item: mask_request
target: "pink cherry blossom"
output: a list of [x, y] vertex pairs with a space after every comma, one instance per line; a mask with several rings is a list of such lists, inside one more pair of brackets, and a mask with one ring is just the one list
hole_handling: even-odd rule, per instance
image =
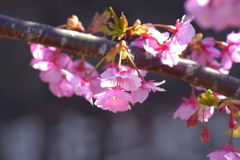
[[124, 90], [129, 91], [135, 90], [139, 88], [141, 85], [141, 79], [137, 76], [133, 74], [129, 74], [127, 71], [121, 70], [123, 71], [118, 71], [114, 68], [109, 68], [106, 70], [100, 75], [101, 79], [101, 87], [114, 87], [119, 86], [123, 88]]
[[198, 118], [200, 122], [207, 122], [209, 118], [210, 119], [211, 118], [214, 112], [214, 108], [212, 105], [211, 107], [205, 106], [206, 107], [202, 107], [199, 111], [198, 114]]
[[136, 47], [144, 49], [154, 57], [155, 57], [158, 52], [157, 50], [156, 50], [159, 46], [156, 41], [160, 42], [158, 43], [163, 43], [165, 41], [169, 38], [169, 32], [161, 33], [153, 27], [147, 27], [148, 31], [140, 37], [131, 42], [130, 45]]
[[115, 113], [120, 111], [121, 112], [131, 109], [131, 107], [129, 104], [129, 103], [132, 99], [131, 95], [128, 93], [122, 90], [116, 89], [112, 89], [114, 90], [105, 90], [105, 91], [94, 96], [94, 97], [96, 100], [94, 104], [98, 106], [98, 107], [104, 109], [102, 110], [107, 110], [111, 111]]
[[89, 81], [90, 84], [91, 82], [91, 90], [93, 93], [94, 94], [101, 92], [104, 90], [100, 85], [100, 83], [99, 74], [97, 70], [93, 70], [95, 71], [91, 74], [91, 77], [89, 77], [89, 75], [92, 71], [94, 68], [94, 66], [89, 63], [85, 60], [84, 62], [80, 59], [76, 60], [74, 60], [71, 67], [68, 68], [68, 71], [82, 79], [84, 81]]
[[33, 55], [34, 59], [31, 60], [30, 65], [34, 67], [33, 68], [40, 70], [40, 74], [39, 75], [41, 79], [43, 82], [47, 82], [56, 83], [60, 81], [62, 77], [62, 74], [61, 69], [69, 67], [67, 66], [70, 62], [71, 64], [71, 59], [67, 54], [61, 53], [60, 53], [58, 49], [51, 47], [47, 48], [39, 44], [32, 44], [31, 47], [31, 51]]
[[168, 32], [162, 34], [153, 27], [148, 27], [148, 32], [139, 38], [138, 38], [132, 42], [131, 43], [131, 47], [132, 46], [144, 49], [147, 51], [146, 54], [147, 57], [154, 57], [158, 56], [163, 64], [169, 65], [171, 67], [177, 64], [179, 60], [179, 55], [181, 55], [183, 50], [186, 49], [187, 44], [191, 42], [192, 39], [195, 34], [195, 30], [194, 29], [190, 23], [192, 19], [190, 19], [186, 21], [184, 21], [184, 16], [182, 20], [182, 21], [177, 20], [176, 25], [171, 27], [171, 29], [173, 33], [169, 40], [169, 33], [166, 33]]
[[180, 23], [178, 19], [176, 22], [175, 27], [173, 30], [173, 34], [170, 39], [171, 39], [171, 43], [173, 43], [175, 45], [179, 46], [183, 46], [191, 42], [191, 41], [195, 34], [195, 29], [193, 27], [190, 23], [193, 19], [193, 17], [192, 17], [189, 19], [185, 21], [185, 17], [187, 17], [184, 15], [181, 22]]
[[[186, 120], [190, 118], [190, 116], [192, 116], [199, 108], [198, 115], [198, 120], [201, 122], [207, 122], [209, 118], [213, 115], [214, 111], [214, 107], [202, 106], [197, 102], [197, 97], [196, 99], [195, 95], [191, 95], [189, 99], [185, 98], [183, 98], [184, 102], [181, 105], [174, 113], [173, 119], [178, 117], [182, 120]], [[204, 114], [203, 112], [204, 110]]]
[[160, 58], [162, 63], [170, 66], [171, 67], [174, 65], [178, 64], [179, 60], [179, 57], [186, 48], [188, 43], [190, 43], [195, 34], [195, 30], [191, 24], [190, 23], [192, 20], [192, 18], [186, 21], [184, 21], [184, 17], [186, 16], [183, 16], [182, 20], [180, 23], [178, 19], [175, 26], [171, 26], [169, 27], [170, 29], [173, 33], [171, 37], [160, 46], [154, 50], [158, 51], [158, 53], [160, 56]]
[[[94, 66], [86, 61], [85, 59], [84, 63], [81, 59], [76, 59], [78, 60], [74, 60], [71, 64], [69, 64], [69, 66], [68, 70], [70, 72], [74, 74], [76, 74], [83, 79], [88, 79], [87, 74], [89, 74], [94, 68]], [[91, 76], [91, 78], [99, 77], [99, 74], [97, 70], [95, 70]], [[72, 63], [72, 66], [70, 66], [71, 65]]]
[[63, 77], [59, 82], [55, 83], [49, 83], [49, 88], [52, 93], [56, 96], [60, 98], [63, 97], [71, 97], [74, 93], [74, 91], [71, 84], [67, 81], [65, 77]]
[[186, 48], [188, 43], [190, 43], [195, 34], [195, 30], [191, 24], [189, 23], [191, 22], [193, 18], [190, 19], [186, 21], [184, 21], [184, 17], [186, 16], [183, 16], [182, 20], [180, 23], [178, 19], [175, 26], [170, 26], [171, 29], [170, 29], [173, 33], [169, 40], [164, 43], [158, 50], [161, 56], [161, 60], [163, 64], [169, 65], [171, 67], [174, 65], [178, 64], [179, 58], [179, 57]]
[[48, 62], [52, 62], [54, 58], [53, 56], [56, 52], [57, 48], [51, 47], [49, 47], [47, 48], [42, 45], [38, 44], [31, 44], [30, 47], [31, 52], [34, 58], [34, 60], [33, 58], [30, 64], [33, 68], [41, 70], [48, 70], [50, 66], [51, 68], [51, 63]]
[[169, 42], [171, 41], [166, 41], [168, 42], [165, 42], [162, 46], [157, 49], [159, 53], [160, 59], [162, 63], [171, 67], [174, 65], [177, 65], [179, 61], [179, 55], [182, 53], [183, 49], [181, 48], [177, 48], [177, 46], [174, 46], [174, 45]]
[[[138, 72], [134, 69], [127, 66], [121, 65], [122, 70], [124, 70], [128, 72], [128, 74], [133, 74], [137, 76], [138, 76]], [[144, 77], [147, 75], [148, 71], [144, 70], [138, 69], [139, 73]]]
[[91, 88], [92, 87], [90, 83], [86, 81], [85, 81], [78, 76], [75, 75], [71, 73], [66, 70], [62, 70], [63, 74], [67, 75], [66, 76], [66, 78], [70, 83], [71, 84], [74, 91], [76, 95], [83, 96], [84, 96], [86, 100], [88, 100], [92, 105], [93, 103], [93, 94]]
[[240, 22], [239, 17], [240, 12], [239, 8], [240, 4], [239, 0], [189, 0], [185, 1], [184, 7], [188, 15], [192, 16], [192, 14], [195, 18], [194, 19], [198, 25], [204, 29], [209, 29], [211, 28], [217, 31], [220, 31], [227, 28], [228, 27], [238, 27], [240, 26]]
[[173, 119], [174, 117], [174, 119], [178, 117], [182, 120], [186, 120], [190, 118], [191, 114], [192, 116], [200, 106], [201, 105], [197, 103], [197, 100], [195, 96], [191, 95], [189, 99], [186, 98], [182, 98], [184, 102], [181, 105], [174, 113]]
[[240, 33], [229, 33], [227, 37], [227, 43], [223, 43], [223, 49], [221, 54], [222, 58], [221, 64], [222, 63], [224, 71], [225, 70], [230, 70], [232, 66], [233, 62], [240, 62], [240, 46], [239, 48], [240, 42]]
[[106, 90], [106, 88], [102, 88], [100, 85], [101, 79], [100, 81], [99, 77], [94, 77], [92, 78], [91, 78], [90, 82], [91, 86], [91, 90], [93, 94], [94, 95], [102, 92]]
[[215, 45], [214, 38], [210, 37], [205, 37], [207, 38], [197, 40], [193, 42], [192, 46], [191, 59], [203, 65], [207, 66], [211, 65], [211, 64], [214, 60], [214, 58], [219, 58], [221, 53], [218, 49], [213, 46]]
[[[137, 76], [138, 74], [138, 72], [134, 69], [124, 65], [121, 65], [121, 69], [128, 72], [129, 74], [133, 74]], [[103, 66], [104, 71], [105, 70], [109, 68], [117, 68], [118, 66], [118, 64], [116, 63], [107, 63], [107, 64]], [[147, 75], [148, 71], [139, 69], [138, 70], [143, 77], [145, 77]]]
[[50, 47], [52, 48], [47, 48], [42, 45], [36, 44], [31, 44], [30, 48], [31, 50], [32, 56], [33, 54], [34, 59], [31, 60], [30, 65], [34, 68], [42, 71], [46, 71], [52, 68], [52, 66], [54, 66], [53, 60], [53, 56], [56, 51], [56, 48]]
[[160, 82], [146, 81], [144, 82], [142, 82], [142, 86], [138, 88], [138, 89], [131, 92], [132, 98], [132, 99], [131, 103], [133, 104], [137, 102], [142, 103], [146, 100], [149, 94], [149, 92], [154, 91], [152, 92], [161, 91], [166, 91], [162, 88], [156, 87], [164, 83], [166, 82], [164, 81]]
[[236, 150], [221, 148], [224, 150], [219, 151], [215, 151], [211, 153], [208, 155], [206, 156], [210, 158], [210, 160], [239, 160], [240, 158], [240, 152]]

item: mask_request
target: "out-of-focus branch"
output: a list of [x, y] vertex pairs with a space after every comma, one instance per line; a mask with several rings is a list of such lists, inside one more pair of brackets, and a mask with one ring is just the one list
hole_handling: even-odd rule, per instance
[[[33, 43], [37, 43], [42, 44], [48, 46], [53, 46], [70, 52], [76, 55], [80, 55], [83, 54], [87, 56], [99, 58], [103, 58], [111, 47], [115, 46], [116, 42], [111, 41], [93, 36], [93, 35], [62, 29], [57, 28], [47, 25], [17, 19], [1, 15], [0, 14], [0, 36], [3, 38], [7, 38], [19, 40]], [[231, 76], [223, 74], [210, 68], [201, 65], [195, 62], [189, 60], [181, 59], [177, 65], [170, 67], [161, 63], [158, 58], [149, 57], [147, 53], [143, 50], [138, 48], [130, 47], [131, 53], [138, 68], [168, 76], [180, 79], [189, 83], [209, 89], [228, 97], [232, 97], [240, 99], [240, 80]], [[126, 60], [122, 62], [127, 65], [131, 64]]]

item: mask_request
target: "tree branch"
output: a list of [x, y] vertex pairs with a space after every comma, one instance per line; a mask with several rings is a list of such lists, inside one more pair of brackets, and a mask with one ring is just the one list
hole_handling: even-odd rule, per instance
[[[53, 46], [70, 52], [76, 55], [80, 55], [83, 54], [87, 56], [98, 58], [103, 58], [106, 54], [109, 49], [118, 43], [112, 41], [96, 37], [92, 35], [63, 29], [56, 28], [51, 26], [28, 21], [21, 20], [1, 15], [0, 16], [0, 36], [3, 38], [7, 38], [19, 40], [34, 43], [42, 44], [48, 46]], [[158, 58], [148, 57], [149, 54], [143, 50], [138, 48], [130, 47], [131, 53], [138, 68], [146, 70], [152, 72], [180, 79], [189, 83], [209, 89], [226, 96], [235, 98], [240, 99], [240, 80], [234, 77], [227, 75], [221, 73], [215, 70], [201, 65], [193, 61], [182, 59], [180, 61], [176, 66], [170, 67], [167, 65], [162, 64]], [[127, 60], [123, 60], [123, 64], [130, 65], [130, 64]]]

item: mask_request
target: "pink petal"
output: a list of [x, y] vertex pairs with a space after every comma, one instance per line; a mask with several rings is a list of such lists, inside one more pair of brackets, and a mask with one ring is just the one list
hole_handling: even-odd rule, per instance
[[71, 97], [74, 93], [72, 86], [64, 77], [62, 80], [57, 83], [49, 83], [49, 88], [52, 93], [56, 96], [60, 98], [61, 97]]
[[46, 71], [41, 71], [39, 75], [42, 81], [50, 83], [50, 82], [52, 83], [56, 83], [60, 81], [62, 77], [62, 74], [59, 68], [55, 66], [53, 66], [50, 70]]
[[228, 54], [224, 54], [222, 58], [221, 62], [223, 66], [223, 69], [226, 70], [230, 70], [232, 66], [232, 61], [229, 56]]
[[100, 76], [100, 77], [104, 79], [105, 78], [111, 77], [117, 74], [117, 73], [116, 69], [112, 68], [109, 68], [105, 70]]
[[47, 71], [51, 69], [54, 65], [52, 62], [39, 60], [40, 59], [32, 59], [30, 63], [31, 66], [35, 69], [37, 69], [43, 71]]
[[140, 88], [136, 90], [131, 92], [132, 97], [132, 101], [130, 102], [133, 104], [139, 102], [139, 103], [143, 103], [147, 98], [149, 94], [149, 90], [148, 92], [147, 90], [142, 88], [141, 86]]

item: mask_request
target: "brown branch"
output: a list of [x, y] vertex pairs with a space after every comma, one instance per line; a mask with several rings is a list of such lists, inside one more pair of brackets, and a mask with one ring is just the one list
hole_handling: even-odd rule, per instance
[[[29, 42], [42, 44], [48, 46], [53, 46], [74, 53], [75, 55], [79, 55], [83, 54], [91, 57], [102, 58], [110, 48], [116, 45], [116, 42], [111, 41], [96, 37], [92, 35], [63, 29], [59, 29], [51, 26], [17, 19], [1, 15], [0, 16], [0, 37], [14, 39]], [[240, 80], [231, 76], [223, 74], [210, 68], [201, 65], [195, 62], [189, 60], [181, 59], [177, 65], [170, 67], [161, 63], [158, 58], [149, 58], [144, 50], [132, 47], [130, 47], [131, 53], [138, 68], [168, 76], [180, 79], [189, 83], [209, 89], [228, 97], [232, 97], [240, 99]], [[129, 66], [129, 63], [126, 59], [123, 63]]]

